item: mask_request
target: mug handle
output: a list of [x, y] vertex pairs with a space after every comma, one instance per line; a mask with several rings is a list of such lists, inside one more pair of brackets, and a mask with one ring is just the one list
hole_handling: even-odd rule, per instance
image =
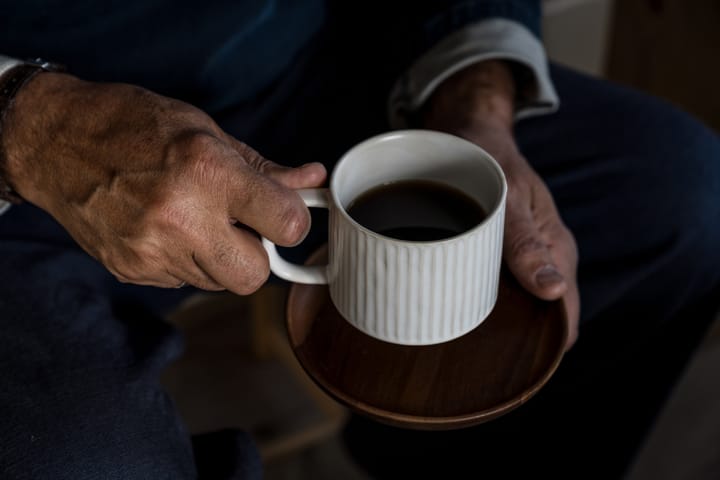
[[[304, 266], [295, 264], [287, 261], [280, 256], [274, 243], [263, 237], [262, 243], [269, 256], [270, 268], [274, 274], [283, 279], [293, 282], [307, 284], [328, 284], [327, 265], [313, 266]], [[329, 208], [328, 193], [328, 188], [313, 188], [311, 189], [299, 189], [297, 192], [308, 207]]]

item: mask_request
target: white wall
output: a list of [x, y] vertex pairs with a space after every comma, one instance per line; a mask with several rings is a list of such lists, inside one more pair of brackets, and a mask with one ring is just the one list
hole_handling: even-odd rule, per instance
[[590, 74], [600, 76], [604, 75], [605, 60], [608, 44], [612, 15], [613, 0], [544, 0], [543, 33], [544, 41], [549, 57], [553, 60]]

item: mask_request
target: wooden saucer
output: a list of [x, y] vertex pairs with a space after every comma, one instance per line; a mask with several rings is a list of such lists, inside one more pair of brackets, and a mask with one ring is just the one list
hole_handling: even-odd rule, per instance
[[[507, 271], [502, 272], [497, 304], [490, 316], [473, 331], [453, 341], [429, 346], [401, 346], [374, 339], [352, 326], [337, 312], [330, 299], [327, 286], [293, 284], [290, 290], [287, 307], [287, 325], [291, 346], [300, 363], [312, 379], [330, 395], [354, 411], [388, 424], [409, 428], [438, 430], [472, 426], [503, 415], [526, 402], [544, 385], [554, 372], [562, 358], [567, 331], [563, 302], [540, 301], [522, 289]], [[328, 252], [323, 248], [312, 255], [307, 264], [324, 264]]]

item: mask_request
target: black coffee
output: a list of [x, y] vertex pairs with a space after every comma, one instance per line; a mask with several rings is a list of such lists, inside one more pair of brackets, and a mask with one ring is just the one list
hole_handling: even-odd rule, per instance
[[411, 241], [434, 241], [456, 236], [476, 226], [486, 218], [486, 214], [480, 205], [468, 195], [455, 188], [441, 183], [424, 180], [408, 180], [395, 182], [379, 186], [365, 192], [349, 204], [347, 211], [353, 219], [370, 230], [392, 238]]

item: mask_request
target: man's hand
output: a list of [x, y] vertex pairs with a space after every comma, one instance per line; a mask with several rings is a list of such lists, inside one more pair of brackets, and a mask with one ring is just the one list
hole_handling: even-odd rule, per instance
[[89, 83], [64, 74], [40, 73], [20, 91], [8, 116], [2, 138], [9, 180], [20, 195], [53, 215], [83, 248], [123, 282], [174, 288], [186, 283], [208, 290], [227, 289], [239, 294], [248, 294], [259, 288], [269, 276], [268, 258], [255, 234], [235, 224], [245, 225], [280, 245], [291, 246], [303, 240], [311, 223], [308, 210], [293, 189], [320, 186], [327, 175], [321, 164], [308, 164], [296, 169], [284, 168], [267, 160], [251, 148], [223, 132], [206, 114], [191, 106], [130, 85]]
[[563, 223], [557, 211], [551, 194], [545, 184], [518, 150], [512, 134], [515, 89], [510, 69], [501, 61], [485, 61], [467, 68], [443, 82], [428, 102], [423, 116], [426, 127], [444, 131], [463, 137], [481, 146], [499, 162], [506, 175], [508, 183], [504, 246], [505, 261], [522, 286], [537, 297], [548, 300], [564, 297], [569, 323], [569, 335], [566, 348], [570, 348], [577, 338], [580, 302], [576, 279], [577, 249], [573, 236]]

